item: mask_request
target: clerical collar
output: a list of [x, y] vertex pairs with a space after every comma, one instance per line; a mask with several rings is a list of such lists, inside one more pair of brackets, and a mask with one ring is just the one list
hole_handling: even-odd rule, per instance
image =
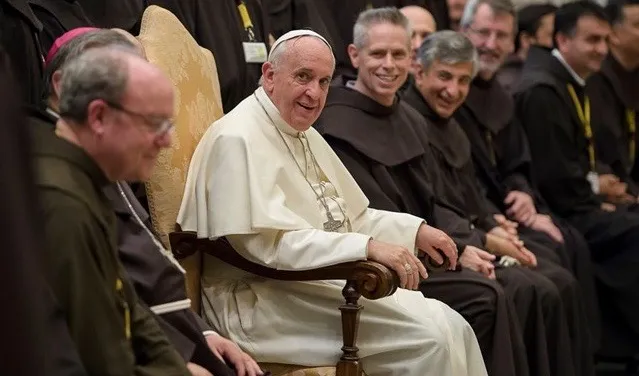
[[289, 135], [294, 137], [298, 137], [302, 132], [296, 130], [289, 125], [281, 116], [279, 111], [265, 91], [263, 87], [260, 86], [259, 88], [255, 90], [254, 94], [257, 99], [264, 109], [268, 116], [273, 122], [276, 127], [282, 132]]
[[552, 49], [551, 53], [564, 67], [569, 73], [576, 82], [576, 83], [582, 87], [585, 87], [586, 83], [584, 79], [579, 76], [574, 70], [565, 60], [561, 54], [557, 49]]
[[55, 111], [52, 108], [48, 107], [45, 110], [48, 115], [50, 115], [53, 119], [57, 120], [56, 121], [60, 119], [60, 115]]

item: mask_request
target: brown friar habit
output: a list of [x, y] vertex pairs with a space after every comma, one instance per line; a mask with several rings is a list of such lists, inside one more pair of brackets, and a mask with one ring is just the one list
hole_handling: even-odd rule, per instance
[[518, 55], [514, 54], [508, 57], [502, 66], [496, 74], [495, 78], [506, 91], [510, 93], [513, 93], [520, 79], [523, 68], [524, 62]]
[[595, 277], [601, 288], [599, 295], [603, 316], [610, 316], [611, 320], [603, 320], [620, 328], [612, 343], [606, 343], [607, 333], [603, 332], [602, 350], [613, 351], [619, 356], [622, 352], [635, 353], [639, 350], [639, 323], [636, 319], [636, 313], [639, 308], [639, 275], [635, 272], [639, 262], [639, 216], [619, 206], [615, 212], [605, 212], [600, 209], [600, 200], [593, 192], [587, 178], [590, 167], [587, 139], [584, 134], [584, 129], [567, 87], [570, 82], [582, 104], [584, 91], [567, 70], [547, 49], [531, 48], [524, 69], [522, 80], [516, 94], [517, 117], [521, 120], [529, 140], [533, 170], [540, 191], [551, 210], [566, 219], [584, 235], [589, 245], [595, 270]]
[[[249, 42], [249, 33], [245, 29], [238, 8], [239, 0], [195, 0], [191, 1], [177, 0], [150, 0], [148, 4], [160, 6], [174, 13], [192, 35], [199, 45], [211, 51], [215, 58], [222, 95], [223, 109], [226, 114], [238, 104], [257, 89], [259, 80], [261, 76], [261, 63], [246, 63], [242, 42]], [[270, 27], [268, 19], [260, 0], [243, 0], [247, 8], [252, 23], [255, 42], [263, 42], [269, 48], [269, 41]]]
[[636, 197], [639, 193], [639, 188], [636, 184], [639, 180], [639, 168], [637, 146], [637, 134], [636, 127], [639, 120], [639, 67], [632, 70], [625, 69], [614, 56], [614, 53], [610, 53], [602, 66], [600, 71], [592, 75], [588, 80], [586, 88], [592, 107], [592, 115], [594, 119], [594, 134], [604, 161], [611, 166], [613, 172], [623, 181], [629, 184], [629, 191]]
[[115, 215], [101, 189], [108, 184], [108, 180], [98, 165], [83, 149], [57, 136], [49, 124], [39, 123], [31, 127], [32, 139], [31, 159], [34, 164], [41, 219], [44, 223], [45, 247], [45, 276], [64, 315], [71, 336], [83, 365], [88, 374], [113, 375], [189, 375], [185, 363], [166, 338], [150, 311], [142, 305], [125, 274], [117, 257], [117, 233]]
[[45, 54], [49, 51], [55, 40], [69, 30], [80, 27], [93, 26], [93, 24], [85, 13], [78, 0], [29, 0], [29, 4], [37, 17], [43, 24], [43, 28], [40, 34], [40, 43]]
[[1, 344], [4, 353], [0, 359], [0, 375], [27, 376], [37, 375], [48, 376], [82, 376], [86, 375], [68, 330], [64, 316], [43, 279], [41, 228], [38, 222], [35, 188], [29, 158], [28, 128], [20, 110], [20, 97], [14, 94], [19, 90], [14, 81], [14, 74], [10, 71], [8, 57], [0, 47], [0, 144], [0, 153], [4, 163], [0, 164], [0, 196], [4, 198], [0, 207], [0, 216], [3, 220], [0, 230], [0, 237], [4, 243], [3, 262], [0, 266], [0, 283], [3, 289], [2, 296], [5, 303], [0, 313], [0, 320], [3, 324]]
[[[491, 204], [505, 214], [507, 208], [504, 201], [509, 191], [516, 190], [528, 193], [535, 201], [536, 207], [540, 212], [550, 214], [545, 204], [539, 197], [531, 177], [530, 156], [526, 134], [515, 116], [514, 102], [511, 95], [494, 79], [487, 81], [478, 77], [473, 80], [466, 102], [455, 112], [455, 118], [470, 140], [473, 159], [477, 175], [486, 192]], [[588, 259], [589, 250], [584, 238], [575, 228], [557, 218], [552, 218], [566, 239], [564, 244], [555, 241], [545, 233], [520, 225], [518, 229], [519, 235], [528, 247], [538, 258], [548, 260], [573, 272], [578, 278], [579, 284], [566, 278], [573, 280], [573, 276], [550, 269], [557, 269], [545, 263], [539, 265], [538, 270], [555, 282], [562, 293], [573, 344], [575, 362], [578, 375], [588, 375], [594, 372], [592, 359], [599, 333], [596, 297], [593, 273]]]
[[[417, 109], [430, 122], [427, 131], [434, 158], [437, 162], [441, 172], [439, 176], [443, 182], [443, 190], [438, 191], [438, 195], [455, 200], [465, 207], [468, 213], [480, 216], [486, 216], [477, 209], [492, 207], [485, 195], [476, 194], [484, 189], [478, 181], [472, 157], [471, 144], [465, 133], [454, 118], [445, 119], [438, 116], [423, 98], [417, 89], [413, 86], [405, 95], [407, 101]], [[582, 336], [588, 333], [582, 328], [586, 323], [573, 324], [577, 316], [580, 320], [584, 320], [581, 310], [581, 304], [578, 286], [568, 271], [550, 261], [539, 257], [536, 271], [537, 277], [554, 282], [561, 293], [565, 314], [565, 322], [572, 339], [571, 347], [573, 360], [579, 359], [583, 351]], [[549, 352], [552, 374], [563, 374], [563, 367], [573, 367], [565, 364], [566, 348], [556, 347], [553, 352]], [[592, 374], [592, 354], [588, 351], [585, 356], [589, 361], [583, 360], [584, 364], [575, 361], [573, 372], [577, 375], [587, 375]], [[556, 333], [548, 333], [548, 339], [552, 341]], [[491, 228], [484, 228], [487, 232]]]
[[[343, 162], [369, 199], [373, 208], [404, 212], [419, 216], [450, 234], [458, 241], [456, 234], [467, 232], [462, 241], [483, 248], [484, 233], [477, 229], [450, 204], [436, 204], [431, 181], [438, 181], [430, 177], [436, 170], [425, 132], [425, 120], [415, 110], [399, 99], [389, 108], [343, 85], [330, 88], [327, 104], [316, 126]], [[425, 296], [444, 301], [463, 315], [475, 329], [490, 375], [550, 375], [546, 346], [556, 345], [546, 342], [545, 326], [553, 326], [554, 330], [565, 333], [561, 305], [557, 290], [550, 282], [528, 270], [517, 268], [497, 269], [499, 284], [468, 270], [457, 273], [432, 274], [420, 287]], [[484, 294], [495, 295], [494, 291], [504, 291], [507, 297], [515, 302], [516, 310], [492, 299], [490, 305], [485, 300]], [[475, 308], [480, 307], [491, 313], [491, 322], [480, 316]], [[523, 352], [520, 334], [521, 329], [524, 334], [528, 356]], [[457, 295], [466, 288], [470, 294]], [[504, 349], [513, 350], [507, 358]], [[512, 319], [521, 324], [513, 326]]]

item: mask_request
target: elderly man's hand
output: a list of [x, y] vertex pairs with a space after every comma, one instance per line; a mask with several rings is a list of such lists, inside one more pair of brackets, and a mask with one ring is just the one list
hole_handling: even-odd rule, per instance
[[466, 246], [462, 254], [459, 259], [460, 264], [464, 267], [482, 274], [488, 278], [493, 280], [496, 279], [495, 272], [495, 268], [492, 263], [496, 258], [496, 256], [478, 248], [473, 246]]
[[524, 265], [533, 267], [537, 267], [537, 260], [535, 255], [526, 248], [524, 246], [522, 240], [515, 243], [511, 241], [494, 235], [489, 232], [486, 236], [486, 248], [498, 255], [505, 256], [509, 256], [514, 258], [521, 262]]
[[455, 270], [458, 259], [458, 255], [457, 248], [454, 242], [447, 234], [440, 230], [426, 224], [422, 224], [417, 232], [416, 245], [419, 250], [425, 253], [438, 264], [443, 264], [444, 260], [439, 251], [443, 253], [450, 262], [449, 270]]
[[390, 268], [396, 272], [400, 279], [400, 288], [415, 290], [419, 287], [419, 276], [425, 279], [428, 275], [425, 267], [417, 257], [412, 252], [405, 248], [400, 246], [382, 242], [371, 239], [368, 244], [368, 259], [378, 262]]
[[233, 342], [219, 335], [209, 335], [205, 337], [212, 352], [222, 360], [231, 363], [235, 369], [238, 376], [257, 376], [264, 374], [256, 362], [249, 355], [244, 352]]

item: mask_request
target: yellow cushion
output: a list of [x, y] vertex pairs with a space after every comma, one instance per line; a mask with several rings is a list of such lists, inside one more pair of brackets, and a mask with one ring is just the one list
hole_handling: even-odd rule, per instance
[[[175, 129], [173, 133], [173, 146], [160, 154], [155, 171], [147, 185], [147, 193], [151, 217], [154, 227], [164, 243], [168, 246], [168, 234], [174, 230], [178, 211], [182, 198], [190, 160], [198, 143], [208, 126], [223, 115], [217, 70], [214, 58], [210, 51], [201, 48], [177, 18], [170, 12], [158, 6], [149, 6], [144, 13], [138, 38], [144, 47], [148, 60], [155, 64], [167, 74], [175, 88]], [[183, 260], [187, 273], [187, 291], [194, 304], [194, 309], [199, 309], [200, 254], [195, 259]]]

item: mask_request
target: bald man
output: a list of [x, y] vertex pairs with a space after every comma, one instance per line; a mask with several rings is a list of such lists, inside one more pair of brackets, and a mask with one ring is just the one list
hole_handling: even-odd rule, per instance
[[425, 38], [437, 30], [436, 22], [432, 14], [426, 9], [420, 6], [414, 5], [409, 5], [400, 9], [401, 13], [409, 20], [412, 31], [411, 40], [412, 58], [415, 59], [416, 53]]

